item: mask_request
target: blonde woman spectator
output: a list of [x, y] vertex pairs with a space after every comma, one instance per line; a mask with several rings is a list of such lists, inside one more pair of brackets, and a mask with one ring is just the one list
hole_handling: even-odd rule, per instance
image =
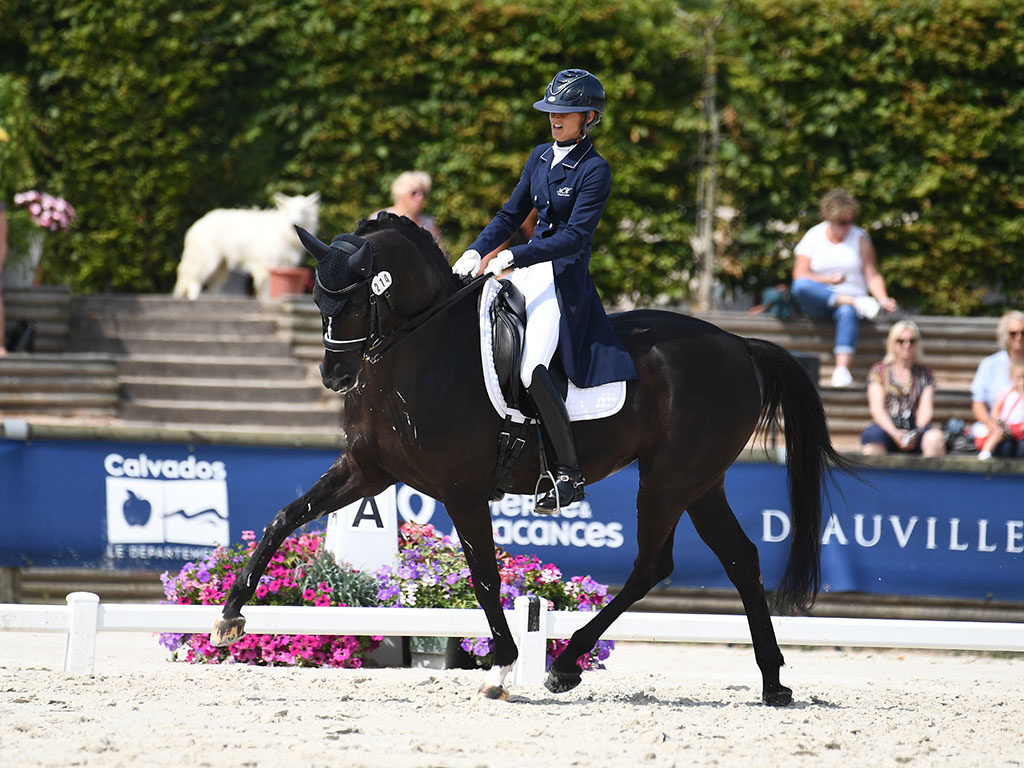
[[422, 214], [432, 186], [431, 177], [423, 171], [406, 171], [399, 175], [393, 182], [391, 186], [393, 205], [385, 210], [391, 213], [411, 219], [421, 227], [429, 231], [437, 243], [441, 244], [441, 237], [433, 217]]
[[1024, 362], [1024, 313], [1014, 310], [1004, 313], [997, 326], [997, 337], [1001, 350], [984, 358], [978, 367], [971, 386], [972, 398], [972, 412], [977, 421], [972, 429], [972, 437], [982, 440], [999, 429], [992, 411], [997, 398], [1011, 386], [1010, 367], [1013, 362]]
[[858, 201], [843, 189], [837, 188], [826, 194], [820, 201], [820, 211], [823, 221], [810, 229], [795, 247], [792, 292], [804, 313], [812, 317], [832, 317], [836, 324], [834, 348], [835, 366], [831, 381], [832, 387], [848, 387], [852, 382], [850, 368], [859, 334], [859, 319], [873, 319], [881, 308], [890, 313], [896, 310], [896, 301], [888, 296], [884, 279], [877, 268], [876, 254], [870, 239], [864, 230], [853, 224], [860, 210]]
[[995, 456], [1024, 458], [1024, 361], [1013, 361], [1010, 367], [1011, 386], [997, 400], [992, 412], [997, 426], [984, 440], [977, 458], [986, 460]]
[[942, 430], [929, 426], [934, 413], [935, 382], [931, 370], [918, 362], [922, 356], [920, 332], [916, 324], [908, 319], [894, 324], [888, 333], [885, 358], [870, 369], [867, 388], [870, 411], [873, 421], [861, 434], [862, 452], [871, 456], [894, 452], [921, 453], [925, 456], [940, 456], [945, 454], [945, 438]]

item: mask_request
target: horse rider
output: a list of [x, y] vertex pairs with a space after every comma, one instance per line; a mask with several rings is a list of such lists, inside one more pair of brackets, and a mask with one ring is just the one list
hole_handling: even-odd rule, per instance
[[[547, 368], [556, 349], [560, 349], [565, 373], [580, 388], [639, 378], [636, 367], [611, 326], [589, 272], [593, 236], [609, 198], [611, 179], [610, 165], [597, 152], [587, 132], [601, 121], [605, 107], [605, 92], [597, 77], [582, 69], [569, 69], [559, 72], [548, 85], [543, 98], [532, 107], [548, 114], [553, 142], [535, 146], [509, 199], [452, 268], [457, 275], [489, 274], [498, 277], [511, 268], [509, 279], [526, 297], [527, 317], [521, 372], [522, 381], [534, 405], [555, 460], [553, 487], [536, 497], [536, 510], [549, 513], [584, 498], [584, 479], [564, 401]], [[481, 254], [489, 254], [516, 232], [535, 207], [539, 215], [533, 236], [526, 244], [511, 246], [482, 261]]]

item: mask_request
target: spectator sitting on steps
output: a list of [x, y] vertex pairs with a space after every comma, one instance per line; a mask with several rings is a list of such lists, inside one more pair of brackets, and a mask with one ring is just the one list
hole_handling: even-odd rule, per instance
[[1010, 367], [1011, 386], [999, 397], [992, 412], [994, 417], [995, 427], [984, 440], [977, 458], [986, 461], [994, 456], [1024, 458], [1024, 361], [1013, 361]]
[[979, 365], [971, 385], [972, 399], [972, 411], [976, 421], [971, 430], [971, 435], [979, 445], [993, 432], [1000, 431], [992, 412], [997, 398], [1011, 386], [1010, 375], [1010, 367], [1013, 362], [1024, 362], [1024, 313], [1014, 310], [1007, 312], [1001, 317], [997, 326], [997, 337], [1001, 350], [984, 358]]
[[919, 328], [912, 321], [902, 320], [892, 325], [887, 338], [885, 358], [871, 368], [868, 378], [868, 401], [873, 422], [861, 434], [862, 452], [867, 455], [879, 455], [892, 452], [920, 453], [926, 456], [940, 456], [945, 454], [945, 436], [941, 429], [929, 426], [934, 412], [935, 383], [931, 370], [918, 362], [922, 354]]
[[833, 317], [836, 324], [834, 349], [835, 367], [831, 380], [832, 387], [849, 387], [852, 383], [850, 367], [858, 338], [860, 319], [874, 319], [880, 308], [891, 314], [897, 307], [895, 300], [888, 296], [884, 279], [878, 270], [876, 256], [872, 243], [865, 231], [853, 223], [859, 211], [859, 205], [855, 198], [840, 187], [826, 194], [820, 201], [820, 210], [823, 221], [810, 229], [795, 247], [792, 292], [804, 313], [816, 318]]

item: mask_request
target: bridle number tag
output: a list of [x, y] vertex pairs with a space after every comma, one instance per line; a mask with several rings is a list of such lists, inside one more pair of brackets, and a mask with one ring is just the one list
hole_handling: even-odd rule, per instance
[[371, 284], [371, 289], [374, 295], [379, 296], [381, 295], [392, 285], [393, 281], [391, 274], [387, 271], [382, 271], [373, 277]]

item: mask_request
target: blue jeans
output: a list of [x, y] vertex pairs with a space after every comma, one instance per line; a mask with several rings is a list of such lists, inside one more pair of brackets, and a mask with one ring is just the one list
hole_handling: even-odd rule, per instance
[[848, 304], [836, 305], [836, 299], [840, 295], [824, 284], [805, 278], [799, 278], [793, 282], [791, 290], [805, 315], [816, 318], [832, 317], [836, 325], [834, 348], [834, 354], [853, 354], [859, 337], [859, 319], [853, 306]]

